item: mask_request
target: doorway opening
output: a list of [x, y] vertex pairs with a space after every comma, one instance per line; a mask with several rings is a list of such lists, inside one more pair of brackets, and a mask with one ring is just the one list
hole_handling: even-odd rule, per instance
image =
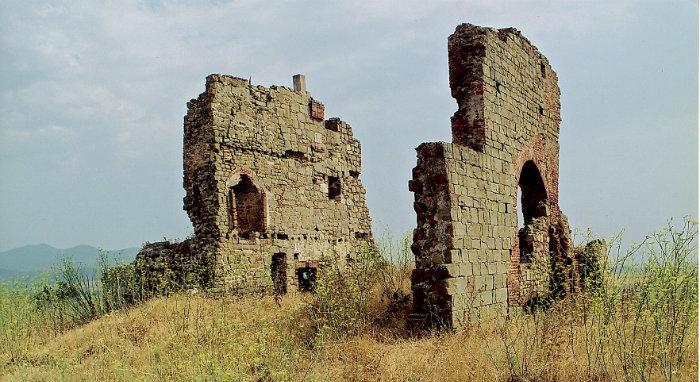
[[518, 204], [517, 218], [518, 230], [518, 240], [520, 252], [520, 259], [521, 263], [531, 263], [534, 257], [538, 254], [546, 254], [549, 246], [548, 239], [548, 225], [547, 220], [548, 212], [547, 195], [543, 180], [537, 167], [533, 161], [528, 161], [524, 165], [521, 171], [516, 196]]
[[287, 291], [287, 262], [285, 253], [275, 253], [272, 258], [270, 269], [273, 287], [273, 293], [276, 295], [284, 295]]

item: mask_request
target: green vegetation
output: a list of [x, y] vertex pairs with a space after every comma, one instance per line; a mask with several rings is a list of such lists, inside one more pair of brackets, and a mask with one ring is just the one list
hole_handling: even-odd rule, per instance
[[697, 381], [698, 332], [697, 327], [697, 225], [687, 219], [679, 226], [672, 225], [629, 249], [621, 249], [619, 237], [608, 241], [607, 255], [591, 257], [596, 250], [581, 251], [589, 259], [586, 291], [533, 311], [512, 310], [505, 319], [476, 322], [460, 333], [428, 333], [418, 336], [407, 331], [404, 324], [410, 306], [408, 238], [396, 241], [386, 237], [378, 240], [381, 258], [365, 250], [349, 273], [331, 267], [320, 273], [315, 294], [291, 293], [277, 300], [270, 296], [231, 296], [213, 299], [190, 291], [141, 301], [130, 266], [108, 267], [104, 261], [101, 280], [88, 279], [80, 268], [66, 261], [61, 267], [61, 282], [53, 285], [7, 284], [0, 285], [0, 373], [4, 380], [171, 381], [323, 381], [328, 380], [385, 381]]

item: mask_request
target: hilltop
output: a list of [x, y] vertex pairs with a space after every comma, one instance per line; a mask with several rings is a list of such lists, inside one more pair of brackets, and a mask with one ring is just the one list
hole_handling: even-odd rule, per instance
[[[295, 294], [283, 299], [279, 308], [271, 297], [213, 299], [190, 295], [179, 295], [151, 300], [133, 309], [111, 314], [56, 336], [37, 338], [22, 351], [24, 358], [14, 362], [0, 361], [0, 374], [6, 373], [5, 381], [46, 380], [109, 381], [189, 381], [194, 380], [235, 381], [506, 381], [511, 374], [548, 377], [552, 380], [583, 381], [604, 376], [591, 374], [586, 362], [585, 330], [573, 321], [568, 325], [552, 325], [552, 319], [538, 323], [526, 317], [503, 324], [494, 323], [478, 325], [460, 333], [447, 333], [413, 337], [399, 331], [370, 325], [361, 332], [338, 341], [319, 342], [307, 313], [311, 303], [311, 296]], [[697, 338], [693, 327], [689, 340], [690, 347], [674, 380], [693, 381], [697, 371], [697, 346], [691, 343]], [[565, 316], [558, 316], [558, 320], [566, 321]], [[623, 379], [616, 375], [613, 380]]]

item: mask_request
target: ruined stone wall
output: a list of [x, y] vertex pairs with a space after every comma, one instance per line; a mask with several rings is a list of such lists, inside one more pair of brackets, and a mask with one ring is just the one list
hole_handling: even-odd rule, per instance
[[[555, 264], [574, 265], [569, 254], [569, 229], [558, 205], [558, 171], [560, 109], [557, 77], [546, 58], [516, 30], [512, 28], [497, 30], [462, 23], [448, 41], [450, 86], [459, 108], [452, 118], [453, 142], [424, 143], [417, 148], [418, 161], [408, 188], [414, 193], [417, 222], [412, 249], [416, 258], [416, 269], [412, 276], [415, 319], [427, 318], [458, 329], [468, 319], [488, 313], [502, 313], [511, 305], [522, 305], [548, 295], [573, 279], [571, 270], [564, 272], [567, 279], [553, 280], [551, 270]], [[516, 213], [521, 202], [525, 226], [519, 230]], [[518, 185], [522, 192], [522, 200], [516, 200]]]
[[284, 289], [297, 284], [302, 271], [329, 262], [337, 262], [342, 266], [360, 249], [373, 246], [369, 213], [365, 203], [365, 190], [359, 178], [361, 171], [360, 142], [353, 137], [350, 126], [337, 118], [324, 120], [324, 106], [305, 91], [303, 77], [295, 77], [295, 88], [254, 86], [244, 79], [223, 75], [209, 75], [206, 80], [206, 89], [198, 98], [189, 102], [184, 124], [184, 186], [186, 190], [184, 206], [194, 226], [197, 251], [206, 252], [214, 259], [214, 273], [216, 285], [225, 288], [241, 288], [253, 290]]

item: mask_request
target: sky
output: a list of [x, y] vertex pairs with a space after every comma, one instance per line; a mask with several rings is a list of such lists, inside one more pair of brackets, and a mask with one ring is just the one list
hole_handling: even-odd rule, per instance
[[112, 249], [138, 246], [147, 241], [184, 238], [193, 231], [182, 205], [182, 136], [186, 102], [204, 90], [205, 77], [213, 72], [251, 78], [254, 84], [291, 86], [292, 74], [305, 73], [309, 92], [325, 104], [327, 117], [337, 116], [348, 122], [362, 144], [363, 174], [375, 234], [388, 230], [396, 234], [414, 229], [416, 220], [407, 184], [416, 161], [414, 148], [424, 141], [451, 141], [450, 117], [457, 108], [448, 86], [447, 37], [463, 22], [495, 27], [516, 27], [547, 56], [559, 78], [562, 107], [560, 167], [560, 205], [575, 230], [590, 229], [603, 237], [625, 229], [626, 237], [639, 238], [663, 226], [670, 217], [698, 216], [698, 3], [694, 1], [543, 1], [377, 2], [159, 1], [99, 1], [2, 1], [0, 12], [0, 251], [28, 244], [45, 243], [64, 249], [81, 243]]

